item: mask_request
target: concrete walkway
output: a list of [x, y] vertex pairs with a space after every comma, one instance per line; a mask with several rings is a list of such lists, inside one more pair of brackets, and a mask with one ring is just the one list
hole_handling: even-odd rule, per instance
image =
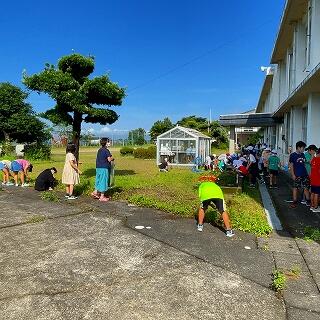
[[295, 209], [290, 209], [287, 200], [292, 199], [291, 186], [291, 180], [287, 175], [282, 173], [278, 180], [279, 189], [269, 189], [270, 194], [280, 220], [286, 232], [276, 231], [269, 239], [259, 239], [258, 243], [261, 249], [265, 248], [272, 253], [275, 262], [276, 268], [289, 271], [297, 267], [302, 271], [297, 279], [289, 279], [287, 287], [284, 293], [284, 300], [288, 311], [289, 319], [320, 319], [320, 244], [316, 242], [307, 242], [301, 239], [304, 235], [304, 229], [309, 226], [315, 228], [320, 228], [320, 214], [311, 212], [307, 206], [301, 204]]
[[[30, 189], [8, 188], [0, 192], [0, 319], [52, 320], [61, 319], [113, 319], [216, 319], [267, 319], [281, 320], [288, 319], [283, 302], [268, 288], [273, 261], [271, 252], [259, 250], [255, 238], [239, 232], [235, 238], [228, 240], [220, 230], [208, 225], [202, 234], [196, 232], [194, 220], [180, 219], [152, 210], [130, 207], [123, 203], [100, 203], [84, 197], [72, 203], [62, 200], [59, 204], [41, 200], [39, 194]], [[152, 228], [139, 231], [135, 229], [138, 224]]]

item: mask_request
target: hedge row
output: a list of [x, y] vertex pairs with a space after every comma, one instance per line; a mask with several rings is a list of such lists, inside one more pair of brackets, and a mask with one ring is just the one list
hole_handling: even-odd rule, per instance
[[120, 154], [123, 156], [132, 155], [135, 157], [133, 158], [146, 159], [155, 159], [156, 157], [156, 146], [150, 146], [147, 148], [142, 148], [142, 147], [134, 149], [135, 148], [129, 147], [124, 147], [120, 149]]

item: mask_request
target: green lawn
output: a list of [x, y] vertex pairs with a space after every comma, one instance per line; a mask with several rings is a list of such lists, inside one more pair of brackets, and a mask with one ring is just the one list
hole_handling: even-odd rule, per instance
[[[194, 216], [197, 211], [199, 203], [197, 196], [197, 190], [199, 174], [194, 173], [188, 168], [173, 168], [167, 173], [159, 172], [156, 165], [155, 160], [143, 160], [120, 156], [119, 149], [110, 149], [115, 158], [116, 168], [116, 186], [110, 191], [111, 195], [114, 200], [124, 200], [137, 205], [142, 206], [151, 207], [182, 216], [190, 217]], [[258, 190], [245, 189], [245, 193], [237, 193], [235, 194], [225, 193], [228, 210], [235, 228], [241, 230], [259, 235], [267, 235], [271, 230], [267, 223], [260, 199], [260, 195]], [[81, 177], [81, 183], [76, 190], [79, 194], [89, 194], [93, 190], [95, 174], [95, 159], [97, 148], [87, 147], [80, 150], [81, 169], [83, 173]], [[52, 161], [33, 161], [34, 171], [30, 176], [33, 180], [43, 169], [55, 166], [58, 171], [57, 178], [60, 180], [65, 158], [65, 153], [64, 149], [53, 148]], [[208, 220], [215, 220], [217, 215], [213, 212], [208, 212]], [[63, 189], [63, 185], [59, 185], [59, 188]]]

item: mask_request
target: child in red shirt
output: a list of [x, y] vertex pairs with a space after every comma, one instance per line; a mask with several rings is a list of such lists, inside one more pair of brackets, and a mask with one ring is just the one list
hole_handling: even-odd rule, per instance
[[320, 208], [318, 208], [320, 189], [320, 147], [317, 151], [317, 155], [311, 161], [311, 172], [310, 176], [311, 188], [311, 205], [310, 209], [314, 212], [320, 212]]

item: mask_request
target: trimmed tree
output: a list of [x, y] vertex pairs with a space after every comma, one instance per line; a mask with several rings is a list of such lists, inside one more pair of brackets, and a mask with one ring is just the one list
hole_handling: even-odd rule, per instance
[[[29, 76], [24, 74], [23, 79], [23, 83], [31, 90], [47, 94], [56, 101], [56, 105], [41, 115], [55, 124], [71, 125], [73, 132], [73, 142], [76, 146], [76, 157], [78, 160], [79, 154], [79, 144], [82, 122], [91, 123], [98, 123], [102, 125], [111, 124], [115, 122], [119, 117], [115, 111], [110, 109], [111, 106], [120, 106], [125, 95], [125, 90], [109, 79], [108, 75], [99, 76], [89, 79], [89, 75], [94, 71], [94, 58], [90, 56], [86, 57], [79, 54], [72, 54], [61, 58], [58, 62], [58, 66], [47, 64], [42, 72]], [[95, 106], [103, 106], [101, 109]]]
[[17, 86], [7, 83], [0, 83], [0, 140], [8, 142], [11, 140], [15, 140], [20, 143], [29, 143], [33, 142], [42, 143], [50, 138], [50, 134], [44, 123], [40, 121], [32, 110], [32, 106], [25, 101], [29, 95]]
[[173, 128], [174, 126], [170, 119], [167, 117], [162, 120], [159, 120], [155, 122], [152, 126], [150, 130], [150, 135], [152, 140], [155, 141], [156, 141], [157, 137], [163, 133]]

